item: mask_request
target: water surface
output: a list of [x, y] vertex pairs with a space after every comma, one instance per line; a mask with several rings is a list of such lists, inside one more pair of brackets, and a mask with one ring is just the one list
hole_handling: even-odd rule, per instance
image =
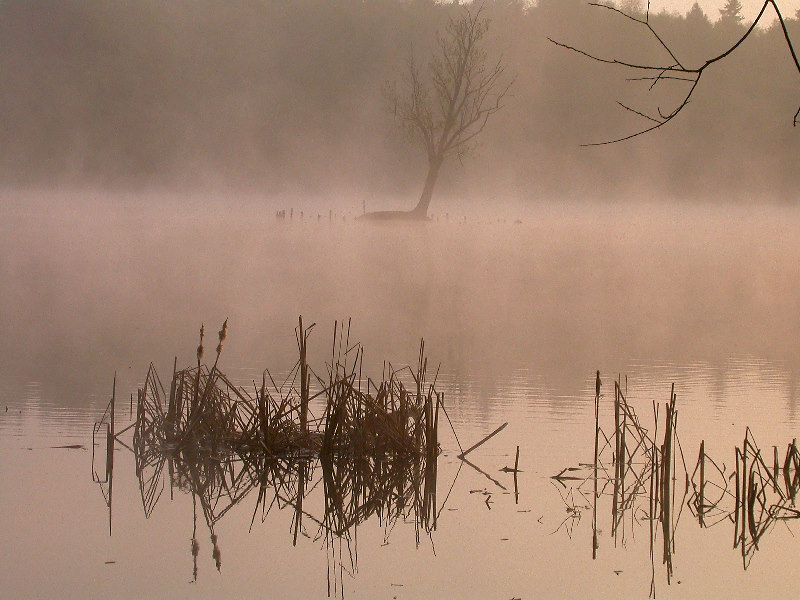
[[[641, 509], [632, 509], [624, 540], [612, 537], [609, 497], [598, 501], [598, 549], [593, 560], [591, 493], [581, 497], [577, 482], [550, 479], [563, 469], [593, 462], [595, 370], [603, 376], [602, 420], [613, 422], [613, 382], [617, 375], [641, 418], [652, 432], [652, 403], [665, 404], [675, 383], [681, 444], [692, 469], [699, 444], [730, 474], [748, 426], [766, 454], [798, 437], [798, 312], [800, 308], [800, 213], [792, 207], [609, 205], [510, 208], [499, 217], [468, 209], [420, 226], [371, 226], [338, 215], [331, 223], [324, 208], [276, 221], [276, 207], [242, 204], [61, 197], [15, 199], [6, 205], [0, 231], [0, 357], [3, 367], [0, 377], [0, 520], [12, 550], [0, 569], [0, 587], [16, 597], [327, 597], [332, 558], [309, 519], [293, 546], [291, 510], [274, 510], [250, 527], [257, 491], [244, 499], [215, 524], [222, 565], [217, 571], [210, 532], [200, 522], [196, 580], [192, 558], [193, 501], [187, 490], [168, 487], [146, 519], [131, 451], [116, 445], [112, 534], [105, 498], [91, 475], [91, 424], [102, 415], [117, 371], [117, 431], [130, 421], [130, 400], [152, 360], [163, 375], [192, 362], [201, 320], [212, 334], [227, 316], [230, 330], [220, 365], [234, 382], [251, 388], [264, 368], [285, 373], [296, 360], [293, 328], [299, 314], [317, 323], [310, 341], [311, 363], [322, 365], [329, 355], [334, 322], [351, 319], [351, 337], [365, 347], [365, 370], [379, 378], [384, 359], [396, 365], [414, 364], [422, 336], [430, 360], [442, 367], [437, 381], [462, 446], [473, 444], [506, 421], [508, 427], [468, 457], [485, 475], [457, 460], [458, 442], [450, 433], [443, 437], [437, 485], [440, 512], [436, 530], [416, 543], [415, 524], [399, 522], [390, 532], [374, 517], [357, 526], [357, 571], [343, 545], [347, 567], [332, 594], [353, 598], [647, 597], [654, 581], [656, 597], [774, 597], [795, 597], [797, 524], [783, 520], [768, 532], [745, 570], [731, 521], [702, 529], [687, 507], [675, 529], [672, 577], [649, 553], [649, 523]], [[520, 445], [519, 497], [515, 498], [513, 475], [498, 470], [512, 463]], [[309, 499], [309, 513], [323, 505], [320, 495]]]

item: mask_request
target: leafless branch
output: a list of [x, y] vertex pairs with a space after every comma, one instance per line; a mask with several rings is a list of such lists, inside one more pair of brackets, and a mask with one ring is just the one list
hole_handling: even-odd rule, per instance
[[406, 83], [403, 90], [389, 89], [387, 94], [391, 99], [396, 117], [411, 136], [421, 140], [430, 159], [443, 158], [446, 154], [455, 153], [462, 157], [465, 145], [472, 141], [484, 128], [490, 116], [502, 108], [502, 101], [512, 84], [498, 87], [504, 72], [501, 58], [489, 69], [486, 63], [486, 55], [479, 45], [488, 28], [488, 21], [482, 17], [482, 6], [460, 18], [451, 18], [444, 35], [437, 35], [438, 53], [429, 63], [431, 94], [426, 90], [423, 78], [412, 56], [407, 60]]
[[[693, 82], [696, 80], [694, 78], [686, 77], [670, 76], [660, 75], [655, 77], [649, 77], [645, 76], [641, 77], [633, 77], [625, 79], [630, 82], [637, 81], [649, 81], [658, 82], [664, 80], [669, 80], [689, 82]], [[652, 89], [653, 85], [652, 87], [648, 89]]]
[[619, 104], [622, 108], [640, 116], [655, 123], [661, 123], [661, 121], [650, 116], [640, 111], [634, 109], [618, 101], [617, 104]]
[[[755, 20], [738, 40], [723, 52], [707, 60], [700, 67], [692, 68], [685, 66], [652, 26], [650, 22], [650, 2], [644, 20], [626, 13], [616, 7], [597, 3], [590, 3], [591, 6], [607, 9], [645, 27], [669, 56], [673, 63], [668, 65], [641, 64], [617, 59], [600, 57], [583, 50], [549, 38], [553, 44], [577, 53], [596, 61], [607, 64], [618, 65], [628, 69], [647, 72], [658, 71], [658, 75], [654, 76], [645, 75], [628, 78], [628, 81], [652, 81], [648, 91], [652, 91], [659, 82], [669, 80], [688, 84], [685, 92], [674, 109], [664, 114], [659, 107], [659, 119], [620, 103], [621, 107], [655, 124], [629, 135], [598, 143], [582, 144], [586, 146], [606, 145], [628, 140], [650, 132], [665, 125], [678, 115], [690, 102], [691, 98], [707, 68], [731, 55], [753, 32], [765, 13], [767, 8], [771, 5], [776, 14], [796, 69], [800, 74], [800, 62], [788, 32], [784, 18], [774, 0], [765, 0]], [[800, 122], [800, 107], [793, 117], [794, 127]]]

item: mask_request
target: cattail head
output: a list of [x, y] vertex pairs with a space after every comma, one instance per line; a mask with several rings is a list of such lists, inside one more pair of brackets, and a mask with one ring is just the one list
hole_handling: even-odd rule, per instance
[[221, 552], [217, 544], [217, 538], [216, 534], [212, 534], [211, 537], [213, 547], [212, 554], [213, 559], [214, 559], [217, 570], [220, 571], [221, 569]]
[[224, 341], [226, 337], [227, 333], [227, 317], [223, 324], [222, 328], [219, 332], [219, 343], [216, 349], [217, 354], [220, 354], [222, 350]]
[[201, 324], [200, 333], [200, 342], [197, 348], [197, 356], [198, 364], [201, 360], [203, 355], [204, 348], [203, 350], [204, 325], [202, 324]]

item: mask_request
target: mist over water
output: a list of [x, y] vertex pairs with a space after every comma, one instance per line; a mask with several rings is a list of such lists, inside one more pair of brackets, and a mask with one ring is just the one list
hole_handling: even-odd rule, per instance
[[182, 203], [158, 195], [91, 199], [45, 194], [8, 200], [3, 229], [0, 268], [7, 291], [2, 298], [2, 352], [9, 377], [42, 380], [49, 392], [70, 405], [81, 401], [70, 392], [102, 385], [116, 369], [131, 386], [142, 377], [150, 360], [166, 370], [176, 354], [182, 364], [191, 362], [201, 322], [212, 329], [228, 317], [231, 331], [223, 362], [231, 368], [253, 368], [245, 383], [266, 367], [279, 372], [292, 366], [296, 316], [318, 323], [309, 350], [323, 361], [329, 354], [334, 321], [352, 320], [352, 338], [365, 344], [365, 364], [378, 373], [384, 360], [412, 363], [420, 337], [447, 374], [496, 382], [521, 369], [540, 375], [557, 395], [575, 396], [595, 369], [622, 371], [633, 365], [703, 364], [724, 374], [738, 358], [768, 361], [786, 376], [794, 405], [798, 306], [800, 298], [796, 243], [800, 226], [796, 208], [762, 203], [733, 207], [721, 203], [696, 205], [621, 201], [586, 204], [511, 204], [499, 210], [459, 211], [457, 203], [440, 200], [454, 212], [428, 223], [393, 226], [356, 221], [337, 205], [332, 215], [276, 219], [277, 204], [231, 201], [227, 198], [189, 197]]
[[[0, 9], [2, 88], [0, 172], [6, 185], [147, 190], [249, 192], [277, 198], [348, 196], [352, 210], [408, 208], [422, 188], [426, 154], [405, 141], [382, 92], [385, 83], [401, 81], [410, 51], [425, 68], [440, 32], [458, 7], [430, 2], [324, 2], [303, 0], [299, 2], [164, 4], [149, 2], [96, 5], [79, 2], [5, 2]], [[663, 65], [672, 59], [644, 28], [610, 11], [576, 0], [535, 2], [486, 2], [485, 15], [492, 20], [484, 45], [490, 59], [502, 56], [512, 88], [501, 112], [488, 122], [473, 159], [445, 162], [436, 191], [483, 205], [505, 197], [525, 202], [625, 195], [748, 201], [763, 197], [794, 200], [798, 183], [794, 160], [798, 142], [791, 125], [799, 82], [779, 27], [761, 28], [729, 58], [708, 71], [692, 99], [692, 108], [665, 129], [626, 145], [581, 149], [580, 144], [606, 141], [642, 129], [649, 121], [618, 106], [619, 101], [648, 115], [669, 112], [684, 84], [666, 81], [649, 92], [649, 82], [626, 81], [631, 74], [552, 45], [548, 37], [604, 58]], [[730, 46], [754, 15], [748, 4], [740, 24], [719, 23], [719, 5], [688, 14], [664, 4], [653, 4], [652, 24], [686, 66], [697, 66]], [[797, 38], [797, 22], [792, 7], [784, 6], [789, 32]], [[642, 10], [647, 3], [627, 2], [622, 7]]]
[[[0, 2], [0, 474], [0, 524], [13, 555], [0, 564], [0, 589], [14, 597], [575, 598], [796, 597], [797, 492], [800, 488], [800, 352], [800, 222], [797, 132], [792, 126], [800, 82], [779, 27], [760, 26], [736, 52], [707, 71], [684, 112], [662, 129], [621, 144], [582, 148], [642, 130], [646, 117], [673, 109], [683, 83], [626, 81], [630, 74], [550, 43], [548, 37], [600, 57], [658, 64], [671, 59], [639, 23], [578, 0], [487, 1], [481, 14], [492, 20], [482, 44], [513, 85], [468, 154], [444, 161], [425, 222], [359, 221], [362, 212], [412, 208], [421, 194], [427, 164], [424, 150], [404, 137], [386, 87], [403, 79], [410, 51], [424, 70], [448, 21], [465, 7], [426, 0], [88, 3]], [[223, 321], [228, 324], [218, 369], [228, 377], [211, 443], [176, 442], [174, 415], [140, 434], [160, 405], [152, 400], [156, 370], [172, 399], [171, 372], [196, 366], [201, 324], [209, 362]], [[313, 428], [282, 420], [298, 358], [296, 331], [299, 315], [307, 329], [312, 395], [324, 389], [322, 378], [342, 347], [351, 366], [363, 347], [357, 386], [377, 395], [378, 383], [397, 369], [409, 387], [378, 411], [369, 397], [333, 426], [333, 396], [315, 394], [309, 404]], [[719, 20], [718, 5], [683, 6], [653, 3], [651, 23], [684, 65], [700, 65], [744, 33], [755, 4], [743, 2], [743, 22]], [[236, 445], [228, 428], [268, 376], [278, 382], [274, 402], [239, 427], [260, 433], [255, 446]], [[425, 408], [424, 453], [420, 450], [422, 411], [396, 408], [412, 398], [421, 339], [439, 403]], [[321, 452], [326, 433], [344, 429], [359, 452]], [[267, 447], [266, 413], [297, 445]], [[800, 42], [799, 16], [781, 3], [789, 35]], [[625, 1], [619, 5], [640, 17], [647, 3]], [[192, 411], [213, 402], [196, 392]], [[399, 438], [408, 454], [387, 451]], [[186, 432], [199, 421], [187, 411]]]

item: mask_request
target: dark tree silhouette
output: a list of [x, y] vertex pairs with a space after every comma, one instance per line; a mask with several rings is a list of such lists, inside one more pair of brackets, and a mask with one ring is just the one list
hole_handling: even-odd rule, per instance
[[741, 12], [742, 10], [742, 3], [738, 0], [727, 0], [725, 6], [720, 11], [720, 21], [731, 21], [737, 23], [741, 22], [744, 18]]
[[701, 24], [710, 26], [711, 22], [705, 14], [702, 9], [697, 2], [695, 2], [686, 16], [686, 21], [693, 24]]
[[[618, 65], [639, 73], [639, 76], [630, 78], [629, 81], [643, 81], [648, 83], [650, 91], [669, 82], [675, 82], [686, 87], [672, 110], [663, 111], [659, 108], [657, 114], [650, 114], [619, 102], [621, 107], [649, 121], [649, 125], [631, 134], [602, 142], [583, 144], [589, 146], [611, 144], [631, 139], [657, 129], [667, 124], [687, 106], [703, 75], [707, 68], [725, 59], [735, 51], [753, 32], [769, 6], [773, 7], [795, 67], [800, 75], [800, 62], [787, 29], [786, 22], [774, 0], [765, 0], [755, 20], [736, 41], [722, 52], [706, 60], [699, 66], [693, 67], [681, 61], [651, 24], [649, 2], [645, 15], [641, 17], [628, 13], [613, 6], [604, 4], [590, 3], [594, 7], [610, 10], [646, 28], [664, 51], [668, 59], [662, 64], [648, 64], [597, 56], [588, 52], [548, 38], [552, 43], [585, 56], [593, 60], [608, 64]], [[730, 12], [730, 19], [735, 19], [741, 8], [738, 0], [729, 0], [722, 12], [723, 16]], [[792, 118], [794, 127], [800, 122], [800, 107]]]
[[442, 165], [446, 158], [454, 155], [461, 161], [474, 146], [475, 139], [484, 129], [490, 116], [502, 108], [502, 102], [512, 83], [502, 84], [504, 69], [501, 58], [490, 64], [481, 43], [489, 27], [489, 20], [481, 16], [482, 6], [473, 12], [465, 7], [460, 17], [450, 19], [444, 35], [438, 37], [438, 50], [429, 63], [426, 72], [421, 71], [412, 54], [408, 57], [406, 77], [401, 85], [387, 84], [384, 93], [397, 120], [410, 140], [424, 148], [427, 156], [428, 168], [422, 192], [415, 208], [410, 211], [385, 211], [369, 214], [374, 217], [426, 219], [434, 188]]

